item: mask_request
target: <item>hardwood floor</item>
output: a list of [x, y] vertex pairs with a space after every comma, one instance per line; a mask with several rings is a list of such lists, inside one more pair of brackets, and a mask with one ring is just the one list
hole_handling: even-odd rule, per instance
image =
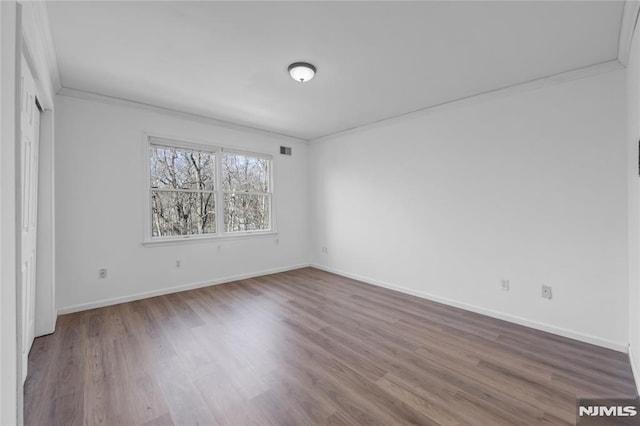
[[636, 395], [627, 354], [585, 344], [308, 268], [61, 316], [55, 334], [36, 339], [31, 353], [25, 392], [25, 424], [30, 425], [192, 425], [348, 425], [453, 424], [494, 425], [575, 424], [576, 395]]

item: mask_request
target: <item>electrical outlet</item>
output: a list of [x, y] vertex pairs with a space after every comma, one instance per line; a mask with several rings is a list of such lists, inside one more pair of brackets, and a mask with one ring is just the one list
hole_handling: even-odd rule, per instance
[[322, 246], [321, 251], [323, 254], [327, 254], [328, 252], [328, 251], [327, 247], [323, 247]]
[[552, 300], [552, 288], [551, 286], [543, 285], [542, 288], [542, 297], [550, 300], [551, 298]]
[[176, 260], [175, 266], [177, 269], [181, 268], [181, 260]]
[[107, 268], [99, 268], [98, 273], [98, 278], [101, 279], [106, 279], [107, 277]]
[[509, 284], [510, 286], [509, 280], [505, 279], [502, 279], [500, 283], [501, 286], [501, 290], [505, 291], [509, 291]]

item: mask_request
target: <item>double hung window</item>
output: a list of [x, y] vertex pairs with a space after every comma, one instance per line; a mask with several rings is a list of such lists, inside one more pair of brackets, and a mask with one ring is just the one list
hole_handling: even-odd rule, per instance
[[270, 155], [231, 150], [223, 148], [189, 143], [163, 138], [147, 137], [148, 179], [148, 210], [145, 214], [148, 219], [145, 241], [157, 241], [229, 236], [273, 231], [272, 221], [272, 161]]

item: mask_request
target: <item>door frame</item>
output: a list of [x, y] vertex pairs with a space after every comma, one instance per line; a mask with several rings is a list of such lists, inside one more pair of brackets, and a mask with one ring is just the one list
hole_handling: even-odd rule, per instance
[[[41, 75], [23, 24], [23, 5], [18, 4], [21, 12], [19, 18], [21, 35], [16, 57], [17, 67], [17, 83], [21, 77], [21, 65], [23, 56], [34, 80], [36, 96], [42, 108], [39, 123], [39, 135], [38, 190], [37, 197], [38, 211], [37, 218], [38, 235], [36, 245], [36, 255], [35, 314], [35, 337], [54, 333], [57, 316], [55, 297], [55, 216], [54, 190], [55, 186], [54, 165], [54, 134], [53, 101], [42, 80], [49, 77]], [[16, 292], [17, 310], [16, 315], [18, 344], [17, 351], [18, 371], [17, 408], [18, 424], [23, 424], [24, 408], [24, 383], [22, 379], [27, 368], [23, 360], [22, 338], [24, 330], [22, 306], [21, 237], [22, 224], [17, 223], [16, 261], [18, 266], [16, 272]], [[16, 137], [16, 218], [20, 223], [22, 216], [22, 195], [19, 190], [22, 186], [21, 154], [21, 109], [20, 100], [17, 98]], [[18, 83], [17, 96], [20, 96], [20, 88]], [[45, 203], [39, 202], [45, 197]]]
[[17, 314], [18, 302], [16, 295], [18, 281], [16, 275], [18, 242], [17, 235], [16, 166], [17, 161], [16, 150], [16, 143], [18, 136], [17, 121], [19, 108], [16, 83], [19, 70], [18, 59], [20, 54], [19, 41], [21, 14], [19, 5], [14, 1], [0, 2], [0, 54], [2, 58], [0, 62], [0, 142], [0, 183], [2, 195], [0, 199], [0, 282], [0, 374], [2, 378], [0, 382], [0, 424], [18, 424], [18, 415], [22, 408], [22, 386], [18, 384]]
[[[42, 61], [43, 51], [37, 52], [31, 48], [38, 45], [38, 40], [30, 40], [26, 26], [21, 29], [21, 44], [22, 52], [35, 80], [37, 97], [42, 108], [40, 116], [40, 145], [38, 189], [38, 216], [37, 223], [38, 231], [36, 275], [36, 312], [35, 337], [54, 333], [57, 316], [55, 297], [55, 172], [54, 137], [54, 88], [45, 83], [45, 78], [50, 83], [49, 69]], [[36, 2], [22, 5], [22, 9], [36, 7]], [[39, 12], [33, 10], [22, 12], [31, 16]]]
[[54, 103], [55, 93], [60, 87], [52, 41], [48, 32], [48, 19], [44, 5], [14, 0], [1, 0], [0, 5], [0, 94], [0, 179], [2, 194], [0, 201], [0, 309], [0, 419], [0, 424], [23, 424], [23, 383], [18, 378], [20, 373], [18, 363], [22, 353], [17, 341], [22, 331], [17, 328], [20, 316], [21, 294], [17, 294], [21, 281], [19, 274], [19, 258], [16, 254], [21, 252], [19, 220], [21, 216], [19, 195], [16, 190], [21, 184], [19, 180], [20, 146], [20, 108], [19, 81], [22, 54], [25, 52], [35, 78], [40, 102], [45, 111], [41, 115], [40, 135], [41, 147], [39, 175], [46, 183], [39, 185], [38, 197], [44, 197], [38, 216], [38, 226], [46, 233], [40, 254], [41, 240], [38, 236], [38, 257], [46, 262], [37, 265], [39, 277], [49, 277], [43, 282], [37, 281], [36, 332], [38, 336], [53, 332], [57, 315], [55, 296], [54, 167]]

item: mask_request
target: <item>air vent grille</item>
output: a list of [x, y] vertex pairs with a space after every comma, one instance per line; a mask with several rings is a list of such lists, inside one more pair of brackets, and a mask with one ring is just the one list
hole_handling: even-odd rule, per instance
[[280, 154], [285, 155], [291, 156], [292, 154], [292, 148], [290, 147], [281, 146], [280, 149]]

